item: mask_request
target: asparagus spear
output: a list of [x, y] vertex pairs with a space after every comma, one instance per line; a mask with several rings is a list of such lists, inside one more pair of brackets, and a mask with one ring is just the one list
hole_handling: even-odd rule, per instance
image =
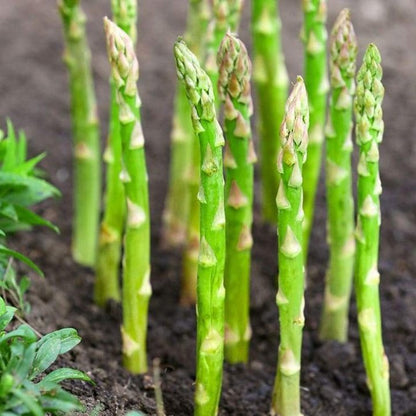
[[281, 23], [278, 14], [278, 0], [252, 0], [252, 29], [254, 56], [254, 69], [253, 76], [258, 95], [259, 115], [258, 127], [260, 139], [260, 162], [262, 186], [262, 211], [263, 217], [267, 222], [276, 223], [277, 213], [275, 201], [279, 180], [279, 176], [275, 166], [279, 148], [278, 131], [284, 115], [284, 109], [288, 91], [288, 77], [281, 48]]
[[352, 108], [355, 85], [354, 80], [356, 64], [357, 45], [349, 10], [343, 9], [337, 19], [331, 35], [330, 46], [330, 80], [332, 89], [327, 129], [326, 134], [327, 139], [326, 150], [326, 178], [328, 213], [328, 237], [330, 252], [330, 260], [326, 278], [326, 283], [324, 303], [320, 334], [321, 338], [343, 342], [347, 339], [348, 321], [348, 313], [354, 264], [355, 243], [354, 236], [354, 211], [352, 191], [351, 159], [352, 145], [351, 137], [352, 123]]
[[[116, 87], [112, 78], [110, 78], [111, 100], [109, 134], [107, 148], [105, 152], [105, 160], [107, 164], [106, 192], [104, 217], [101, 224], [96, 269], [95, 294], [95, 302], [100, 306], [104, 306], [109, 299], [120, 301], [119, 274], [121, 251], [121, 242], [125, 217], [125, 204], [123, 184], [120, 180], [122, 152], [118, 110], [118, 105], [116, 101]], [[136, 36], [137, 8], [137, 0], [112, 0], [112, 12], [117, 25], [130, 35], [131, 39], [135, 42]]]
[[252, 238], [251, 234], [252, 220], [253, 186], [253, 164], [256, 159], [251, 135], [250, 118], [252, 111], [252, 103], [250, 87], [251, 65], [244, 43], [228, 32], [222, 41], [218, 54], [219, 80], [218, 86], [220, 98], [225, 106], [226, 155], [224, 162], [226, 168], [225, 203], [226, 226], [226, 257], [224, 278], [226, 290], [225, 307], [225, 357], [230, 363], [248, 362], [249, 342], [251, 334], [249, 319], [250, 293], [250, 271]]
[[[198, 246], [193, 244], [193, 232], [188, 229], [188, 220], [190, 228], [195, 222], [199, 225], [199, 216], [194, 211], [196, 203], [192, 205], [191, 200], [196, 195], [194, 191], [195, 183], [199, 183], [199, 177], [193, 177], [195, 170], [192, 162], [194, 151], [193, 143], [198, 141], [194, 139], [189, 106], [186, 95], [184, 86], [178, 82], [176, 93], [173, 126], [171, 136], [171, 160], [169, 189], [163, 216], [163, 244], [168, 247], [175, 247], [187, 244], [184, 262], [184, 275], [189, 274], [186, 272], [188, 259], [192, 270], [195, 250], [198, 253]], [[189, 0], [188, 22], [185, 37], [188, 46], [199, 59], [203, 58], [205, 47], [205, 36], [211, 15], [209, 0]], [[191, 299], [195, 298], [194, 291], [191, 286], [190, 293]], [[185, 276], [183, 284], [187, 284], [188, 280]], [[199, 171], [199, 160], [197, 160], [197, 171]], [[185, 288], [182, 295], [187, 297]], [[195, 239], [199, 240], [199, 230]], [[199, 155], [199, 149], [196, 150]]]
[[383, 348], [379, 291], [379, 284], [380, 276], [377, 269], [378, 261], [380, 217], [380, 202], [381, 186], [379, 174], [379, 153], [378, 146], [382, 139], [384, 127], [382, 116], [382, 102], [384, 94], [384, 88], [381, 82], [382, 75], [381, 58], [376, 45], [370, 44], [365, 54], [362, 66], [357, 75], [357, 93], [355, 101], [356, 129], [356, 138], [360, 151], [360, 155], [358, 167], [358, 213], [356, 234], [357, 250], [355, 285], [358, 313], [358, 319], [362, 352], [367, 375], [368, 384], [372, 398], [374, 416], [387, 416], [391, 414], [390, 401], [388, 361]]
[[300, 416], [300, 380], [302, 332], [304, 324], [304, 262], [302, 250], [302, 226], [304, 218], [303, 208], [302, 167], [306, 157], [308, 137], [309, 116], [308, 101], [306, 90], [302, 78], [298, 77], [297, 81], [288, 100], [286, 108], [286, 114], [280, 130], [281, 148], [278, 159], [278, 168], [280, 175], [280, 182], [276, 200], [278, 210], [279, 270], [278, 284], [279, 288], [276, 299], [279, 310], [280, 328], [280, 341], [277, 371], [273, 395], [271, 414], [282, 416]]
[[[197, 262], [199, 247], [199, 203], [196, 197], [199, 184], [199, 144], [197, 139], [193, 143], [191, 164], [189, 165], [188, 174], [189, 187], [191, 190], [187, 242], [183, 260], [182, 280], [181, 303], [187, 305], [195, 303], [196, 291]], [[211, 26], [212, 34], [208, 36], [207, 55], [206, 66], [213, 85], [217, 85], [218, 75], [218, 69], [215, 58], [219, 44], [227, 29], [237, 30], [242, 4], [242, 0], [223, 0], [219, 1], [214, 1], [213, 8], [215, 18], [211, 21]]]
[[304, 63], [305, 83], [308, 94], [310, 114], [308, 157], [304, 167], [304, 201], [305, 219], [304, 223], [303, 250], [306, 262], [310, 235], [313, 223], [316, 190], [319, 179], [321, 167], [322, 144], [324, 140], [324, 128], [326, 112], [326, 102], [328, 89], [326, 44], [327, 38], [326, 22], [327, 12], [327, 0], [305, 0], [303, 4], [304, 14], [303, 40], [305, 45], [305, 56]]
[[[207, 45], [207, 49], [205, 63], [205, 69], [211, 81], [212, 85], [216, 86], [218, 82], [218, 77], [217, 52], [221, 42], [228, 30], [232, 32], [236, 32], [239, 25], [241, 12], [243, 4], [243, 0], [213, 0], [213, 18], [210, 24]], [[217, 104], [219, 104], [218, 98], [215, 90], [214, 92]]]
[[95, 266], [98, 230], [99, 224], [101, 173], [100, 156], [99, 129], [94, 88], [91, 67], [90, 52], [86, 36], [85, 27], [86, 18], [80, 6], [80, 0], [59, 0], [59, 10], [63, 24], [65, 45], [64, 61], [68, 67], [71, 102], [71, 110], [74, 147], [74, 219], [72, 241], [72, 251], [74, 259], [79, 263], [88, 266]]
[[131, 373], [143, 373], [147, 371], [146, 343], [148, 302], [151, 294], [150, 277], [150, 226], [148, 192], [148, 182], [145, 158], [144, 141], [140, 118], [140, 99], [138, 95], [137, 82], [139, 75], [139, 68], [137, 59], [135, 55], [133, 42], [127, 34], [110, 20], [105, 17], [104, 22], [109, 60], [112, 68], [112, 76], [117, 89], [117, 97], [122, 147], [122, 169], [120, 177], [124, 185], [127, 209], [126, 230], [124, 240], [123, 283], [123, 324], [122, 328], [123, 348], [123, 364]]
[[198, 196], [201, 210], [200, 221], [200, 246], [198, 272], [197, 301], [197, 360], [195, 406], [195, 415], [216, 415], [221, 391], [224, 333], [224, 306], [225, 290], [223, 284], [223, 278], [225, 255], [225, 225], [224, 202], [224, 184], [222, 162], [222, 147], [224, 143], [223, 134], [216, 118], [215, 101], [212, 85], [207, 74], [202, 70], [196, 58], [186, 46], [184, 42], [179, 40], [175, 45], [174, 50], [178, 76], [180, 80], [184, 82], [188, 99], [192, 109], [192, 122], [195, 133], [199, 137], [201, 164], [200, 168], [201, 184]]

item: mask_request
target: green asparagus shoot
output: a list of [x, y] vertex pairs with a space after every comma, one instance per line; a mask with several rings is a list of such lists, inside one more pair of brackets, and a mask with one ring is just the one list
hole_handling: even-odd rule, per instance
[[[195, 303], [195, 290], [196, 270], [199, 235], [199, 220], [198, 203], [196, 196], [195, 187], [199, 188], [199, 154], [198, 141], [195, 137], [192, 127], [190, 109], [183, 84], [178, 82], [175, 99], [175, 104], [171, 137], [171, 161], [169, 187], [163, 218], [163, 244], [167, 247], [176, 247], [186, 244], [183, 267], [182, 303]], [[209, 0], [189, 0], [189, 5], [187, 27], [184, 37], [190, 50], [196, 55], [199, 60], [203, 59], [206, 43], [206, 33], [211, 16], [211, 8]]]
[[252, 103], [250, 87], [251, 69], [251, 64], [244, 44], [232, 34], [228, 33], [223, 40], [218, 53], [219, 81], [218, 85], [220, 98], [225, 105], [224, 124], [226, 135], [226, 146], [224, 162], [226, 170], [225, 200], [226, 230], [226, 257], [224, 278], [226, 291], [225, 310], [225, 358], [232, 363], [248, 361], [249, 343], [251, 332], [249, 320], [250, 292], [250, 270], [252, 241], [251, 230], [252, 225], [253, 183], [253, 165], [256, 160], [251, 134], [250, 119], [252, 112]]
[[303, 0], [304, 18], [303, 38], [304, 44], [304, 63], [305, 83], [308, 94], [310, 114], [308, 157], [304, 167], [304, 205], [305, 217], [304, 226], [303, 249], [306, 262], [307, 258], [309, 240], [313, 222], [315, 202], [315, 197], [321, 169], [322, 149], [326, 111], [327, 93], [329, 89], [327, 75], [327, 54], [326, 50], [327, 32], [326, 28], [327, 0]]
[[117, 89], [117, 98], [121, 140], [122, 144], [122, 169], [120, 177], [124, 185], [127, 215], [124, 241], [123, 284], [122, 302], [123, 308], [123, 324], [122, 328], [123, 348], [123, 364], [131, 373], [143, 373], [147, 371], [146, 341], [148, 305], [151, 294], [150, 277], [150, 227], [147, 172], [145, 159], [144, 138], [141, 124], [140, 113], [141, 104], [137, 88], [137, 82], [139, 75], [139, 66], [134, 50], [133, 42], [127, 34], [109, 19], [105, 18], [104, 23], [106, 35], [108, 55], [112, 70], [112, 76]]
[[86, 36], [85, 25], [86, 18], [80, 6], [80, 0], [59, 0], [59, 8], [63, 24], [65, 45], [64, 60], [68, 68], [70, 89], [74, 155], [74, 218], [72, 244], [72, 250], [74, 259], [81, 264], [91, 267], [95, 266], [97, 250], [97, 240], [99, 225], [101, 177], [100, 146], [99, 128], [90, 58], [90, 52]]
[[212, 85], [208, 76], [202, 69], [197, 59], [187, 47], [183, 41], [179, 40], [175, 43], [174, 51], [178, 76], [180, 80], [184, 82], [188, 99], [191, 106], [192, 123], [200, 144], [200, 166], [201, 184], [198, 196], [200, 203], [200, 248], [198, 265], [197, 302], [197, 358], [195, 408], [195, 416], [212, 415], [217, 414], [221, 390], [224, 341], [224, 304], [225, 292], [223, 281], [225, 254], [224, 182], [222, 160], [222, 148], [224, 140], [221, 128], [216, 118], [215, 101]]
[[353, 96], [355, 89], [354, 79], [356, 68], [357, 45], [349, 10], [344, 9], [337, 18], [330, 38], [330, 81], [332, 90], [331, 95], [329, 113], [326, 131], [326, 180], [328, 215], [328, 239], [330, 251], [329, 267], [327, 271], [325, 293], [320, 335], [323, 340], [334, 340], [346, 342], [348, 328], [348, 314], [353, 274], [355, 249], [354, 230], [354, 207], [352, 191], [351, 157], [352, 147], [351, 133], [352, 129]]
[[275, 167], [279, 149], [279, 128], [283, 119], [288, 90], [288, 77], [281, 45], [281, 22], [278, 13], [278, 0], [252, 0], [252, 31], [254, 55], [254, 69], [253, 76], [258, 98], [258, 112], [259, 116], [258, 125], [260, 149], [260, 166], [262, 193], [262, 212], [264, 220], [275, 225], [277, 218], [277, 212], [275, 200], [279, 182], [279, 175]]
[[[116, 301], [120, 301], [119, 274], [122, 238], [125, 218], [125, 201], [123, 184], [120, 180], [122, 152], [118, 106], [116, 99], [117, 93], [114, 80], [110, 78], [111, 99], [109, 133], [107, 147], [105, 153], [105, 161], [107, 165], [105, 208], [104, 216], [101, 225], [99, 240], [96, 270], [95, 295], [95, 302], [100, 306], [105, 306], [108, 300], [112, 299]], [[116, 24], [129, 34], [133, 42], [136, 38], [137, 8], [137, 0], [112, 0], [112, 11]]]
[[[243, 0], [213, 0], [213, 4], [212, 8], [213, 12], [213, 18], [210, 23], [209, 32], [207, 40], [207, 46], [205, 64], [205, 68], [213, 86], [217, 86], [219, 73], [218, 74], [217, 55], [218, 49], [227, 31], [237, 32], [240, 20], [243, 3]], [[214, 90], [217, 106], [219, 103], [218, 96]]]
[[276, 199], [276, 203], [278, 210], [278, 241], [279, 245], [278, 254], [279, 265], [278, 290], [276, 301], [279, 309], [280, 331], [280, 340], [277, 371], [273, 395], [271, 414], [282, 416], [300, 416], [300, 377], [302, 334], [304, 323], [304, 261], [302, 247], [304, 213], [303, 209], [302, 168], [306, 158], [308, 139], [309, 113], [307, 93], [302, 78], [299, 77], [287, 102], [285, 117], [280, 130], [281, 146], [278, 159], [278, 168], [280, 175], [280, 182]]
[[358, 213], [356, 233], [357, 253], [355, 279], [355, 288], [357, 303], [359, 328], [362, 352], [367, 375], [367, 380], [372, 398], [374, 416], [387, 416], [391, 415], [389, 383], [389, 368], [388, 361], [383, 348], [379, 291], [380, 275], [378, 271], [379, 233], [381, 220], [380, 213], [380, 195], [382, 190], [379, 173], [379, 151], [378, 146], [382, 139], [384, 128], [382, 113], [382, 104], [384, 93], [384, 88], [381, 82], [382, 72], [380, 53], [375, 45], [370, 44], [365, 54], [362, 65], [357, 76], [357, 92], [355, 102], [356, 130], [356, 138], [360, 153], [358, 168]]

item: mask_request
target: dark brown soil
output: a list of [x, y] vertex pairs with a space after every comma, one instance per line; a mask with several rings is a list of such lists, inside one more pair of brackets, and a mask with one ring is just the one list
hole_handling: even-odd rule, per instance
[[[114, 306], [106, 314], [92, 304], [93, 273], [74, 264], [70, 256], [71, 182], [71, 146], [66, 73], [60, 58], [62, 49], [60, 25], [54, 1], [0, 0], [0, 119], [3, 126], [6, 115], [11, 117], [17, 126], [25, 129], [31, 139], [30, 147], [33, 154], [47, 150], [48, 156], [43, 164], [51, 179], [63, 192], [62, 200], [47, 202], [40, 210], [61, 228], [61, 236], [43, 229], [19, 236], [13, 242], [40, 265], [46, 273], [46, 280], [35, 278], [30, 294], [32, 312], [28, 321], [42, 333], [66, 326], [76, 327], [83, 338], [83, 343], [59, 363], [86, 370], [96, 382], [95, 386], [73, 383], [68, 387], [80, 396], [90, 412], [97, 405], [102, 404], [102, 415], [124, 415], [129, 409], [139, 409], [148, 414], [155, 414], [154, 392], [151, 377], [132, 377], [120, 367], [120, 309]], [[382, 276], [381, 290], [386, 350], [390, 360], [393, 412], [395, 416], [416, 415], [416, 254], [416, 200], [415, 165], [416, 61], [412, 39], [416, 40], [416, 11], [413, 0], [369, 0], [352, 4], [353, 16], [360, 43], [360, 57], [368, 41], [374, 41], [380, 46], [384, 59], [386, 93], [385, 107], [386, 135], [382, 148], [383, 214], [380, 269]], [[175, 77], [171, 48], [176, 36], [182, 32], [185, 18], [186, 0], [154, 0], [142, 2], [138, 49], [142, 69], [140, 83], [150, 176], [153, 235], [153, 294], [150, 311], [148, 347], [150, 358], [161, 358], [163, 392], [167, 415], [191, 415], [194, 374], [195, 325], [194, 310], [179, 308], [178, 302], [180, 259], [178, 255], [160, 250], [158, 238], [168, 173], [169, 135]], [[345, 345], [319, 343], [316, 335], [320, 312], [327, 251], [325, 241], [325, 201], [321, 186], [317, 203], [318, 209], [310, 256], [302, 373], [302, 402], [305, 415], [370, 415], [370, 402], [360, 355], [355, 308], [351, 312], [350, 341]], [[262, 225], [256, 216], [254, 235], [252, 321], [254, 333], [249, 367], [225, 365], [224, 384], [220, 414], [225, 415], [266, 415], [268, 410], [274, 374], [278, 340], [277, 309], [274, 301], [276, 266], [275, 231]], [[109, 13], [107, 1], [84, 1], [90, 19], [89, 30], [100, 113], [104, 132], [107, 123], [108, 71], [100, 18]], [[301, 21], [298, 1], [281, 0], [285, 48], [291, 80], [301, 71], [302, 49], [298, 37]], [[330, 0], [330, 23], [338, 11], [352, 2]], [[242, 38], [248, 41], [248, 10], [243, 23]]]

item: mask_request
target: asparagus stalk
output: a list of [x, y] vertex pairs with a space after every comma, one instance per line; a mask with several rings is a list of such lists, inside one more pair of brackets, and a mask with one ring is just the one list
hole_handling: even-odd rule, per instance
[[327, 75], [327, 55], [326, 50], [327, 32], [326, 28], [327, 6], [327, 0], [305, 0], [303, 4], [304, 14], [304, 23], [303, 36], [305, 56], [304, 61], [305, 84], [308, 94], [310, 114], [308, 157], [304, 167], [304, 204], [305, 218], [304, 225], [303, 250], [306, 262], [310, 235], [313, 224], [315, 197], [321, 169], [322, 149], [322, 144], [324, 140], [324, 126], [325, 122], [327, 93], [329, 89]]
[[104, 22], [109, 60], [112, 68], [112, 76], [117, 89], [117, 97], [122, 147], [122, 169], [120, 177], [124, 185], [127, 209], [126, 228], [124, 241], [123, 282], [123, 324], [122, 328], [123, 350], [123, 364], [131, 373], [143, 373], [147, 371], [146, 343], [148, 302], [151, 294], [150, 277], [150, 226], [148, 192], [148, 182], [145, 158], [144, 140], [140, 118], [140, 100], [137, 88], [137, 82], [139, 75], [139, 68], [132, 40], [125, 32], [105, 17]]
[[[198, 177], [194, 178], [192, 174], [199, 170], [199, 160], [197, 160], [197, 166], [196, 170], [193, 163], [194, 145], [194, 134], [191, 121], [190, 110], [183, 84], [178, 82], [176, 93], [173, 126], [171, 136], [171, 160], [169, 189], [163, 216], [163, 242], [166, 247], [177, 247], [187, 243], [184, 264], [184, 286], [188, 282], [187, 276], [188, 258], [189, 260], [189, 268], [194, 268], [193, 264], [194, 254], [198, 252], [198, 246], [193, 244], [193, 232], [188, 229], [188, 220], [190, 228], [195, 222], [199, 226], [199, 217], [194, 211], [196, 203], [192, 204], [191, 199], [196, 195], [194, 191], [194, 182], [199, 183]], [[187, 28], [185, 35], [186, 42], [198, 59], [202, 59], [205, 48], [205, 36], [211, 15], [209, 0], [189, 0], [189, 6]], [[195, 298], [194, 291], [191, 287], [190, 291], [191, 299]], [[199, 155], [199, 149], [195, 150]], [[199, 232], [197, 231], [197, 241]]]
[[308, 137], [309, 116], [308, 101], [306, 90], [302, 78], [299, 77], [288, 100], [286, 108], [286, 114], [280, 130], [281, 148], [278, 159], [278, 168], [280, 175], [280, 182], [276, 200], [278, 210], [279, 270], [278, 284], [279, 288], [276, 299], [279, 310], [280, 322], [280, 340], [277, 372], [273, 394], [271, 414], [282, 416], [300, 416], [300, 379], [302, 332], [304, 324], [304, 262], [302, 250], [302, 225], [304, 218], [303, 206], [302, 169], [306, 156]]
[[326, 180], [328, 211], [328, 237], [330, 252], [330, 261], [327, 273], [323, 311], [320, 333], [321, 339], [344, 342], [347, 337], [349, 303], [353, 276], [355, 245], [354, 234], [354, 211], [352, 191], [351, 159], [352, 145], [351, 137], [352, 123], [352, 108], [355, 85], [354, 80], [356, 64], [357, 45], [349, 10], [343, 9], [337, 19], [331, 35], [330, 46], [330, 81], [332, 89], [326, 137]]
[[[217, 55], [218, 49], [227, 31], [236, 32], [238, 28], [243, 4], [243, 0], [213, 0], [213, 18], [210, 24], [207, 45], [207, 49], [205, 63], [205, 68], [213, 86], [217, 86], [218, 82], [219, 72], [218, 74]], [[216, 103], [220, 104], [215, 90]]]
[[[111, 100], [109, 134], [107, 147], [105, 153], [105, 160], [107, 164], [105, 210], [101, 225], [96, 268], [95, 301], [99, 306], [104, 306], [110, 298], [116, 301], [120, 301], [119, 274], [121, 251], [121, 242], [125, 217], [125, 204], [123, 184], [120, 180], [122, 152], [118, 108], [116, 97], [117, 90], [114, 80], [110, 77]], [[137, 6], [137, 0], [112, 0], [112, 11], [116, 24], [126, 32], [134, 42], [136, 38]]]
[[249, 344], [251, 333], [249, 318], [250, 294], [250, 271], [252, 238], [251, 234], [252, 220], [253, 188], [253, 165], [256, 159], [251, 135], [250, 118], [252, 111], [252, 103], [250, 87], [251, 65], [244, 43], [228, 32], [222, 41], [218, 54], [219, 80], [218, 86], [220, 99], [225, 104], [225, 111], [226, 153], [224, 163], [226, 170], [225, 198], [226, 202], [225, 212], [227, 225], [226, 230], [226, 257], [224, 278], [226, 291], [225, 306], [225, 357], [230, 363], [248, 362]]
[[58, 4], [63, 26], [65, 45], [64, 61], [68, 67], [71, 102], [71, 112], [74, 148], [74, 219], [72, 241], [72, 251], [74, 259], [79, 263], [88, 266], [95, 266], [98, 230], [99, 224], [101, 175], [99, 129], [91, 66], [90, 52], [86, 36], [85, 26], [86, 18], [80, 6], [80, 0], [59, 0]]
[[252, 29], [254, 56], [254, 69], [253, 76], [258, 97], [258, 110], [259, 114], [258, 127], [260, 142], [260, 168], [262, 184], [262, 212], [264, 220], [271, 223], [276, 223], [277, 215], [275, 200], [279, 182], [279, 175], [275, 167], [279, 148], [278, 132], [284, 116], [284, 111], [288, 90], [288, 77], [281, 46], [281, 23], [278, 13], [278, 0], [252, 0]]
[[[195, 303], [196, 291], [197, 262], [199, 249], [199, 203], [196, 197], [199, 184], [199, 144], [197, 139], [193, 145], [191, 163], [188, 170], [189, 182], [189, 187], [191, 191], [187, 242], [183, 260], [182, 282], [181, 303], [187, 305]], [[218, 48], [222, 38], [225, 34], [227, 29], [237, 30], [242, 6], [242, 0], [225, 0], [220, 1], [214, 1], [213, 7], [214, 15], [215, 16], [211, 23], [212, 34], [208, 36], [207, 55], [206, 66], [213, 85], [217, 85], [218, 77], [218, 67], [215, 59]]]
[[[189, 209], [185, 250], [183, 255], [182, 272], [181, 299], [181, 304], [187, 306], [196, 304], [196, 292], [199, 248], [199, 229], [200, 215], [199, 202], [197, 196], [199, 188], [200, 178], [199, 170], [200, 162], [200, 156], [199, 141], [193, 130], [191, 120], [191, 108], [188, 101], [183, 83], [178, 83], [178, 87], [184, 107], [184, 111], [180, 114], [183, 119], [183, 127], [187, 125], [188, 139], [191, 153], [189, 166], [185, 174], [185, 185], [189, 191], [189, 199], [187, 207]], [[192, 8], [190, 12], [189, 29], [185, 35], [185, 39], [191, 50], [194, 51], [198, 59], [202, 59], [205, 49], [205, 39], [204, 34], [207, 29], [210, 15], [210, 6], [205, 0], [199, 4], [199, 17], [195, 18], [196, 12], [192, 13]], [[191, 3], [191, 7], [196, 8], [197, 2]], [[179, 200], [183, 200], [183, 196], [179, 196]], [[183, 169], [184, 165], [179, 167]]]
[[382, 75], [381, 58], [376, 45], [370, 44], [365, 54], [362, 66], [358, 73], [357, 80], [357, 93], [355, 101], [356, 129], [356, 138], [360, 151], [360, 155], [358, 167], [358, 213], [356, 234], [357, 250], [355, 285], [358, 313], [358, 320], [362, 352], [367, 375], [368, 384], [372, 398], [374, 416], [389, 416], [391, 412], [390, 401], [388, 361], [383, 348], [379, 288], [380, 275], [377, 268], [378, 262], [380, 218], [380, 202], [379, 197], [382, 191], [379, 174], [379, 153], [378, 146], [382, 139], [384, 127], [382, 116], [382, 102], [384, 94], [384, 88], [381, 82]]
[[224, 202], [224, 185], [222, 161], [222, 147], [224, 143], [223, 134], [216, 118], [215, 101], [212, 85], [207, 74], [202, 70], [198, 61], [182, 41], [177, 41], [174, 48], [178, 77], [184, 82], [188, 99], [192, 109], [192, 122], [195, 133], [199, 137], [201, 165], [200, 167], [201, 185], [198, 195], [201, 210], [200, 221], [200, 246], [198, 270], [197, 303], [197, 360], [195, 406], [195, 416], [216, 415], [221, 391], [224, 333], [224, 306], [225, 290], [223, 284], [223, 279], [225, 256], [225, 225]]

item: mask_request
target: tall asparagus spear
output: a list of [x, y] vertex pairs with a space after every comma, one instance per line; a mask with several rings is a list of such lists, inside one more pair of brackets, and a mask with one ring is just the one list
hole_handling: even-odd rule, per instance
[[357, 45], [349, 10], [343, 9], [337, 19], [331, 35], [330, 46], [330, 81], [332, 89], [327, 129], [326, 134], [327, 139], [326, 150], [326, 178], [328, 213], [328, 237], [330, 252], [330, 260], [326, 278], [326, 285], [322, 319], [320, 331], [321, 338], [335, 340], [342, 342], [346, 341], [348, 326], [348, 313], [354, 264], [355, 243], [354, 236], [354, 211], [352, 191], [351, 157], [352, 147], [351, 135], [352, 125], [352, 108], [355, 85], [354, 80], [356, 65]]
[[101, 173], [99, 129], [89, 50], [85, 29], [86, 18], [80, 6], [80, 0], [59, 0], [59, 9], [63, 24], [65, 44], [64, 60], [68, 68], [71, 102], [71, 110], [74, 147], [74, 219], [72, 241], [72, 251], [74, 259], [81, 264], [94, 267], [96, 258], [98, 229], [99, 225]]
[[[176, 247], [182, 245], [188, 240], [185, 257], [193, 259], [195, 250], [198, 252], [198, 246], [192, 245], [191, 229], [188, 232], [188, 220], [190, 224], [199, 223], [199, 216], [195, 214], [190, 199], [194, 197], [194, 182], [199, 183], [199, 177], [193, 178], [194, 165], [192, 162], [194, 150], [193, 144], [194, 140], [194, 134], [191, 123], [190, 110], [186, 95], [184, 86], [178, 82], [176, 93], [173, 126], [171, 136], [171, 161], [169, 189], [163, 216], [163, 242], [166, 247]], [[187, 28], [185, 35], [186, 43], [199, 60], [203, 58], [205, 49], [207, 28], [211, 17], [211, 8], [208, 0], [189, 0], [189, 6]], [[184, 269], [188, 266], [185, 258]], [[200, 238], [197, 231], [197, 240]], [[185, 284], [189, 281], [184, 278]], [[197, 167], [200, 161], [197, 160]], [[196, 153], [199, 154], [199, 148]], [[196, 221], [192, 218], [196, 217]]]
[[[120, 300], [119, 277], [119, 272], [121, 253], [121, 244], [125, 215], [124, 185], [120, 180], [122, 152], [118, 108], [116, 99], [117, 89], [112, 78], [110, 78], [111, 100], [109, 134], [105, 158], [107, 165], [105, 211], [101, 226], [96, 267], [95, 300], [98, 305], [104, 306], [109, 299]], [[112, 0], [112, 12], [117, 25], [130, 35], [131, 39], [135, 42], [136, 36], [137, 8], [137, 0]]]
[[[198, 140], [193, 142], [192, 157], [192, 162], [188, 168], [189, 184], [191, 191], [187, 242], [183, 260], [181, 304], [194, 304], [196, 295], [197, 258], [197, 254], [199, 250], [199, 212], [198, 201], [196, 197], [199, 184], [199, 145]], [[211, 22], [211, 33], [207, 38], [207, 53], [206, 60], [207, 72], [211, 78], [212, 84], [217, 86], [218, 74], [218, 67], [215, 59], [218, 48], [223, 37], [228, 29], [236, 31], [238, 27], [242, 4], [242, 0], [216, 0], [213, 4], [214, 19]]]
[[151, 294], [150, 277], [150, 226], [148, 192], [148, 182], [145, 158], [144, 139], [140, 118], [140, 100], [137, 88], [137, 82], [139, 75], [139, 68], [132, 41], [129, 36], [109, 19], [105, 18], [104, 22], [109, 60], [112, 68], [112, 76], [117, 89], [117, 100], [119, 107], [120, 132], [122, 144], [122, 163], [121, 180], [124, 185], [127, 209], [126, 230], [124, 239], [123, 290], [123, 324], [122, 328], [123, 348], [123, 364], [131, 373], [143, 373], [147, 371], [146, 343], [148, 302]]
[[322, 144], [324, 140], [324, 128], [326, 113], [326, 102], [328, 89], [326, 44], [327, 38], [326, 22], [327, 12], [327, 0], [307, 0], [303, 2], [304, 18], [303, 40], [305, 45], [305, 54], [304, 63], [305, 83], [308, 94], [310, 114], [308, 157], [304, 167], [304, 201], [305, 219], [304, 224], [303, 251], [307, 261], [307, 257], [309, 240], [313, 222], [316, 191], [319, 179], [321, 167]]
[[281, 46], [281, 23], [278, 14], [278, 0], [252, 0], [252, 29], [254, 56], [254, 69], [253, 76], [258, 95], [259, 115], [258, 127], [260, 139], [260, 162], [262, 186], [262, 209], [263, 217], [267, 222], [276, 223], [277, 213], [275, 199], [279, 181], [279, 175], [275, 168], [279, 147], [278, 132], [283, 118], [288, 89], [288, 77]]
[[355, 101], [356, 129], [356, 138], [360, 151], [360, 155], [358, 167], [358, 214], [356, 234], [357, 250], [355, 284], [361, 345], [367, 376], [368, 384], [372, 398], [374, 416], [389, 416], [391, 412], [390, 404], [389, 375], [388, 361], [383, 348], [379, 291], [379, 285], [380, 275], [378, 271], [379, 231], [381, 221], [379, 196], [382, 192], [379, 174], [379, 154], [378, 145], [381, 141], [384, 129], [384, 125], [382, 117], [382, 102], [384, 94], [384, 88], [381, 82], [382, 72], [380, 53], [375, 45], [370, 44], [365, 54], [362, 66], [358, 73], [357, 80], [357, 93]]
[[309, 114], [307, 93], [302, 78], [299, 77], [288, 100], [286, 108], [286, 114], [280, 130], [281, 144], [278, 161], [278, 168], [280, 175], [280, 182], [276, 200], [278, 210], [279, 262], [279, 277], [278, 281], [279, 289], [276, 300], [279, 309], [280, 329], [280, 341], [277, 371], [273, 395], [271, 414], [282, 416], [300, 416], [300, 380], [302, 333], [304, 322], [304, 262], [302, 250], [302, 226], [304, 218], [303, 206], [302, 169], [306, 156], [308, 141]]
[[[187, 123], [188, 138], [190, 149], [190, 163], [186, 170], [185, 165], [179, 168], [185, 171], [187, 191], [189, 189], [189, 198], [187, 207], [189, 211], [188, 218], [186, 242], [183, 258], [182, 266], [181, 305], [194, 305], [196, 301], [196, 292], [198, 261], [199, 247], [199, 229], [200, 215], [199, 202], [197, 196], [199, 188], [200, 178], [199, 170], [200, 168], [200, 156], [199, 141], [193, 130], [191, 120], [191, 108], [188, 101], [183, 83], [179, 83], [177, 87], [181, 89], [181, 97], [185, 110], [181, 115], [183, 119], [183, 128]], [[210, 5], [205, 1], [199, 6], [204, 12], [205, 19], [201, 28], [202, 15], [197, 19], [191, 19], [193, 13], [190, 13], [189, 29], [186, 34], [185, 39], [190, 48], [196, 55], [198, 59], [203, 59], [206, 45], [205, 32], [207, 30], [210, 14]], [[178, 198], [183, 200], [182, 195]], [[198, 44], [195, 43], [199, 40]]]
[[178, 77], [184, 82], [188, 99], [192, 108], [192, 121], [195, 133], [199, 137], [201, 164], [201, 185], [198, 196], [200, 203], [201, 214], [200, 221], [200, 247], [198, 271], [197, 302], [197, 360], [195, 406], [195, 415], [200, 416], [217, 414], [221, 390], [224, 334], [224, 304], [225, 292], [223, 284], [223, 278], [225, 255], [224, 183], [222, 161], [222, 147], [224, 143], [223, 134], [216, 118], [215, 100], [211, 83], [208, 76], [201, 68], [196, 58], [189, 50], [183, 41], [177, 41], [174, 48]]
[[232, 363], [248, 361], [249, 341], [251, 334], [249, 319], [250, 293], [250, 271], [252, 238], [251, 234], [252, 220], [253, 186], [253, 164], [256, 159], [251, 135], [250, 118], [252, 111], [252, 103], [250, 87], [251, 64], [244, 44], [232, 34], [228, 33], [223, 39], [218, 54], [219, 78], [218, 88], [220, 98], [225, 105], [226, 154], [224, 162], [226, 169], [226, 178], [225, 195], [226, 205], [225, 212], [227, 225], [226, 230], [226, 257], [224, 278], [226, 291], [225, 310], [225, 358]]

